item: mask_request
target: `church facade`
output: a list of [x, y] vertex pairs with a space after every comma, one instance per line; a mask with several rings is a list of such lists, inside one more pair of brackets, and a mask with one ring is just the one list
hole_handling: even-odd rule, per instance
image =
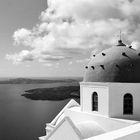
[[86, 67], [86, 71], [83, 80], [80, 84], [80, 106], [75, 100], [71, 100], [54, 119], [51, 123], [46, 124], [46, 136], [40, 137], [39, 140], [133, 140], [131, 139], [138, 140], [140, 139], [140, 91], [140, 53], [132, 47], [127, 47], [120, 39], [117, 46], [114, 46], [103, 51], [98, 54], [93, 54], [93, 55], [89, 63]]

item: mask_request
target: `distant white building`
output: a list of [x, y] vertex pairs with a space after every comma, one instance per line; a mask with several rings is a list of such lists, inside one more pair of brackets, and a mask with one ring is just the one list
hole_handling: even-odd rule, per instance
[[140, 52], [137, 51], [130, 47], [128, 47], [119, 40], [118, 45], [111, 48], [107, 49], [92, 57], [89, 63], [86, 67], [86, 70], [83, 82], [80, 83], [80, 106], [76, 101], [72, 100], [68, 103], [52, 122], [46, 125], [46, 136], [38, 138], [41, 140], [140, 140], [140, 85]]

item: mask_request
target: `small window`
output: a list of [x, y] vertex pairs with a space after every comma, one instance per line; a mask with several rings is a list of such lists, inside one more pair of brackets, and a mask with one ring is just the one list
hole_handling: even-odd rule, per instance
[[98, 111], [98, 96], [97, 92], [93, 92], [92, 97], [92, 111]]
[[133, 96], [130, 94], [128, 93], [124, 95], [124, 97], [123, 101], [124, 99], [123, 104], [123, 113], [127, 115], [132, 115], [133, 113]]

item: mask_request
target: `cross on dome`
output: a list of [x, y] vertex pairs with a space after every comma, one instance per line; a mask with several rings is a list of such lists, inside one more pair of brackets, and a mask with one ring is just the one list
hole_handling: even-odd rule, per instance
[[127, 46], [123, 43], [122, 38], [122, 31], [120, 29], [120, 40], [119, 38], [117, 46]]

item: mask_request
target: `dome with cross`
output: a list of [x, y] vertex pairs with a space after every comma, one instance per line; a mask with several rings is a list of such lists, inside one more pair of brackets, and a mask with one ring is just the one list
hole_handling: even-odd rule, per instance
[[101, 52], [98, 54], [93, 56], [89, 63], [86, 67], [86, 73], [85, 71], [84, 81], [87, 82], [123, 82], [128, 83], [126, 82], [133, 83], [140, 83], [140, 50], [139, 52], [131, 47], [126, 47], [126, 45], [119, 41], [117, 46], [114, 46]]

